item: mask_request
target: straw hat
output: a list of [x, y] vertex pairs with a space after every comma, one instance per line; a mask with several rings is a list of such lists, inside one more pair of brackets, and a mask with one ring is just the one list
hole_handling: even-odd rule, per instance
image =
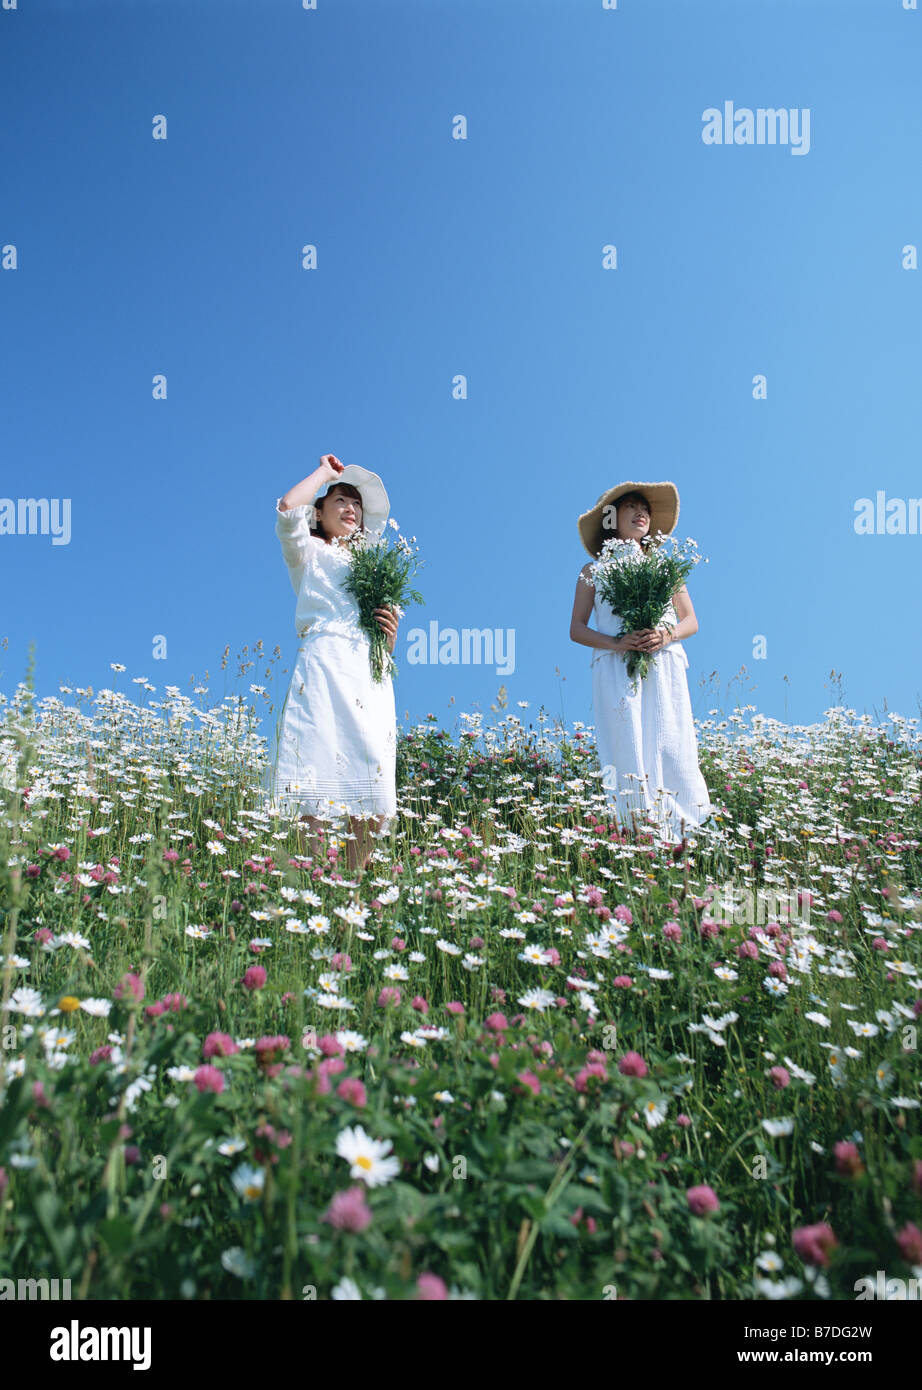
[[[375, 473], [358, 465], [344, 465], [343, 472], [330, 482], [327, 488], [327, 493], [339, 483], [349, 483], [360, 491], [362, 502], [362, 519], [366, 531], [379, 536], [383, 532], [389, 513], [389, 499], [380, 477]], [[312, 524], [316, 526], [316, 509], [313, 508]]]
[[600, 555], [604, 541], [614, 536], [617, 519], [616, 508], [606, 514], [606, 507], [610, 507], [626, 494], [633, 492], [641, 492], [647, 497], [651, 510], [650, 524], [648, 534], [652, 536], [661, 531], [665, 534], [671, 534], [677, 522], [679, 513], [679, 494], [672, 481], [658, 482], [624, 482], [604, 492], [593, 508], [581, 515], [578, 520], [578, 529], [585, 548], [595, 559]]

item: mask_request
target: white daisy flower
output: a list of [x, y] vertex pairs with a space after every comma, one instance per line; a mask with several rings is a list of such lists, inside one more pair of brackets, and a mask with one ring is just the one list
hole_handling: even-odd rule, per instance
[[361, 1301], [362, 1296], [358, 1286], [352, 1278], [344, 1276], [332, 1290], [330, 1295], [331, 1299], [339, 1301]]
[[11, 1012], [18, 1012], [30, 1017], [42, 1017], [45, 1013], [45, 1009], [40, 992], [30, 987], [20, 987], [13, 991], [10, 998], [7, 1002], [7, 1009]]
[[393, 1146], [391, 1140], [379, 1141], [369, 1137], [361, 1126], [357, 1125], [340, 1131], [336, 1141], [336, 1153], [350, 1163], [350, 1176], [363, 1181], [370, 1187], [380, 1186], [388, 1182], [400, 1172], [400, 1160], [390, 1153]]
[[80, 1008], [92, 1016], [97, 1017], [107, 1017], [111, 1010], [112, 1004], [111, 1000], [100, 998], [90, 998], [81, 1000], [80, 1004]]
[[536, 944], [526, 945], [517, 957], [520, 960], [539, 965], [547, 964], [549, 960], [548, 954], [543, 947]]
[[237, 1193], [247, 1201], [256, 1201], [261, 1197], [265, 1182], [265, 1175], [263, 1169], [243, 1162], [236, 1168], [231, 1176], [233, 1185]]
[[647, 1101], [643, 1107], [645, 1120], [648, 1128], [654, 1128], [660, 1124], [665, 1120], [668, 1104], [668, 1100], [664, 1099]]
[[552, 992], [544, 989], [533, 989], [528, 991], [522, 996], [518, 998], [517, 1002], [526, 1008], [533, 1009], [543, 1013], [548, 1008], [554, 1005], [556, 997]]
[[778, 1137], [788, 1135], [793, 1132], [794, 1124], [793, 1118], [788, 1117], [777, 1119], [763, 1119], [761, 1123], [763, 1127], [771, 1137]]

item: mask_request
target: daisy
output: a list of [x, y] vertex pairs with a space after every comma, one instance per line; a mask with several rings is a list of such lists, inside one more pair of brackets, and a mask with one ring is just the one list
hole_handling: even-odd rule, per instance
[[264, 1170], [242, 1162], [234, 1171], [232, 1175], [233, 1185], [237, 1193], [248, 1201], [257, 1201], [263, 1192], [265, 1180]]
[[409, 973], [403, 965], [394, 964], [385, 968], [383, 972], [384, 978], [391, 980], [405, 981], [409, 979]]
[[779, 1273], [783, 1267], [783, 1261], [776, 1252], [770, 1250], [760, 1254], [757, 1258], [755, 1262], [758, 1268], [768, 1273]]
[[330, 930], [330, 918], [321, 914], [316, 914], [308, 917], [307, 926], [310, 932], [317, 934], [323, 934]]
[[869, 1022], [859, 1023], [849, 1019], [846, 1022], [858, 1036], [871, 1037], [876, 1036], [880, 1030], [876, 1025]]
[[920, 1108], [920, 1102], [915, 1099], [903, 1096], [892, 1097], [892, 1104], [902, 1109], [914, 1108]]
[[67, 932], [54, 937], [55, 946], [65, 945], [69, 945], [76, 948], [90, 949], [90, 942], [86, 937], [74, 932]]
[[173, 1080], [184, 1083], [191, 1082], [194, 1078], [196, 1073], [196, 1069], [185, 1065], [178, 1065], [166, 1069], [166, 1074]]
[[111, 1010], [112, 1004], [110, 1000], [98, 998], [89, 998], [81, 1001], [80, 1008], [95, 1017], [107, 1017]]
[[186, 926], [185, 931], [186, 935], [195, 939], [204, 939], [211, 935], [211, 929], [202, 924], [191, 924]]
[[400, 1040], [414, 1047], [423, 1048], [426, 1046], [426, 1039], [417, 1033], [413, 1033], [405, 1031], [400, 1034]]
[[362, 1296], [358, 1286], [352, 1278], [344, 1276], [332, 1290], [330, 1295], [331, 1299], [339, 1301], [361, 1301]]
[[719, 1032], [729, 1025], [736, 1022], [740, 1016], [734, 1010], [721, 1015], [718, 1019], [713, 1018], [707, 1014], [703, 1014], [703, 1023], [708, 1029], [712, 1029]]
[[364, 1181], [369, 1187], [381, 1186], [397, 1176], [400, 1170], [400, 1160], [394, 1155], [388, 1156], [393, 1146], [391, 1140], [381, 1141], [370, 1138], [359, 1125], [342, 1130], [336, 1139], [336, 1153], [350, 1163], [350, 1177]]
[[828, 1017], [821, 1013], [813, 1011], [805, 1013], [804, 1017], [808, 1020], [826, 1028], [831, 1027], [831, 1021]]
[[351, 904], [346, 907], [335, 906], [334, 911], [347, 925], [359, 927], [364, 926], [370, 913], [370, 909], [364, 909], [356, 904]]
[[362, 1052], [368, 1045], [368, 1041], [360, 1033], [349, 1030], [342, 1030], [335, 1033], [335, 1037], [338, 1043], [344, 1048], [346, 1052]]
[[726, 981], [730, 981], [738, 979], [738, 972], [725, 966], [719, 966], [714, 968], [714, 973], [717, 978]]
[[664, 969], [650, 967], [647, 971], [648, 977], [652, 980], [660, 981], [674, 978], [672, 972]]
[[242, 1279], [253, 1277], [256, 1271], [256, 1264], [245, 1252], [242, 1247], [234, 1246], [223, 1252], [221, 1256], [221, 1264], [229, 1272]]
[[217, 1145], [217, 1151], [224, 1156], [231, 1156], [241, 1151], [246, 1148], [246, 1141], [239, 1137], [233, 1137], [223, 1141]]
[[15, 990], [7, 1003], [7, 1009], [12, 1012], [19, 1012], [31, 1017], [40, 1017], [44, 1015], [45, 1011], [40, 992], [30, 987], [21, 987]]
[[150, 1066], [145, 1073], [129, 1084], [124, 1093], [127, 1110], [133, 1111], [142, 1092], [151, 1090], [156, 1071], [156, 1066]]
[[762, 1119], [762, 1125], [771, 1137], [778, 1137], [788, 1135], [793, 1132], [794, 1124], [793, 1118], [786, 1117], [777, 1120], [767, 1119]]
[[517, 958], [524, 961], [539, 965], [548, 963], [548, 957], [546, 951], [538, 945], [526, 945], [520, 953]]
[[755, 1280], [755, 1287], [757, 1291], [767, 1298], [775, 1300], [792, 1297], [802, 1289], [802, 1282], [794, 1277], [784, 1280], [776, 1281], [760, 1278]]
[[785, 995], [788, 991], [788, 986], [783, 982], [773, 977], [769, 976], [764, 978], [763, 982], [763, 986], [771, 996], [779, 997]]
[[660, 1124], [664, 1121], [668, 1104], [668, 1100], [662, 1099], [660, 1100], [651, 1100], [645, 1103], [644, 1108], [644, 1114], [647, 1127], [652, 1129]]
[[816, 1076], [812, 1073], [800, 1067], [789, 1058], [785, 1056], [784, 1061], [792, 1077], [799, 1079], [810, 1085], [814, 1084], [816, 1080]]
[[454, 956], [459, 956], [463, 954], [461, 948], [439, 937], [435, 943], [437, 948], [446, 954]]
[[543, 1013], [545, 1009], [553, 1005], [556, 997], [553, 992], [543, 989], [533, 989], [528, 991], [522, 996], [518, 998], [517, 1002], [526, 1008], [533, 1009]]
[[449, 1104], [454, 1103], [455, 1099], [451, 1092], [448, 1090], [434, 1092], [434, 1099], [443, 1103]]

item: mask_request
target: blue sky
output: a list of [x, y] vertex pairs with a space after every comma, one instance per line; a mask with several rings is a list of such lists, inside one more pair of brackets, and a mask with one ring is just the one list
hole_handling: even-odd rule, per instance
[[[686, 642], [694, 713], [749, 703], [773, 718], [809, 724], [838, 702], [873, 715], [918, 715], [922, 685], [915, 604], [922, 534], [855, 534], [856, 500], [919, 498], [921, 274], [903, 266], [903, 247], [922, 243], [921, 15], [895, 0], [597, 1], [322, 0], [310, 11], [291, 0], [36, 1], [0, 15], [4, 197], [0, 212], [3, 498], [70, 499], [70, 536], [0, 534], [2, 691], [10, 696], [36, 643], [36, 690], [116, 684], [110, 661], [157, 686], [208, 684], [212, 701], [257, 681], [283, 694], [296, 648], [293, 596], [274, 532], [274, 502], [328, 452], [381, 473], [402, 531], [418, 538], [425, 605], [406, 614], [397, 643], [399, 721], [490, 708], [503, 684], [512, 711], [593, 722], [589, 649], [569, 641], [570, 610], [583, 552], [575, 522], [605, 488], [626, 480], [674, 480], [682, 497], [677, 536], [693, 536], [709, 561], [688, 582], [701, 630]], [[474, 665], [407, 665], [407, 633], [434, 620], [440, 629], [491, 628], [515, 633], [515, 672]], [[703, 143], [704, 111], [725, 104], [809, 112], [809, 146]], [[238, 678], [237, 655], [261, 642], [265, 656]], [[317, 270], [302, 269], [303, 246], [317, 246]], [[617, 247], [617, 269], [603, 269], [603, 247]], [[166, 117], [167, 139], [151, 138], [156, 117]]]

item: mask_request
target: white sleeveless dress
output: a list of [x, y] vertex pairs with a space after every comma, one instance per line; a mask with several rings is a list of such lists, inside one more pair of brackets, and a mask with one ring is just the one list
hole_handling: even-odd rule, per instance
[[[712, 803], [700, 768], [687, 676], [688, 658], [680, 640], [651, 655], [647, 677], [636, 676], [637, 692], [632, 693], [625, 654], [595, 648], [592, 659], [593, 711], [603, 790], [622, 829], [630, 829], [634, 815], [638, 828], [655, 827], [661, 838], [675, 844], [695, 832], [717, 806]], [[622, 620], [596, 590], [594, 608], [597, 630], [616, 637], [622, 629]], [[673, 626], [678, 620], [672, 603], [668, 604], [663, 621]]]
[[300, 641], [286, 697], [273, 731], [269, 765], [263, 786], [269, 793], [269, 807], [286, 817], [309, 815], [336, 822], [346, 815], [393, 817], [396, 812], [396, 712], [392, 680], [387, 674], [379, 685], [371, 677], [369, 640], [358, 625], [358, 603], [341, 586], [349, 564], [348, 553], [310, 534], [315, 512], [312, 503], [280, 511], [276, 501], [276, 528], [296, 599], [296, 631]]

